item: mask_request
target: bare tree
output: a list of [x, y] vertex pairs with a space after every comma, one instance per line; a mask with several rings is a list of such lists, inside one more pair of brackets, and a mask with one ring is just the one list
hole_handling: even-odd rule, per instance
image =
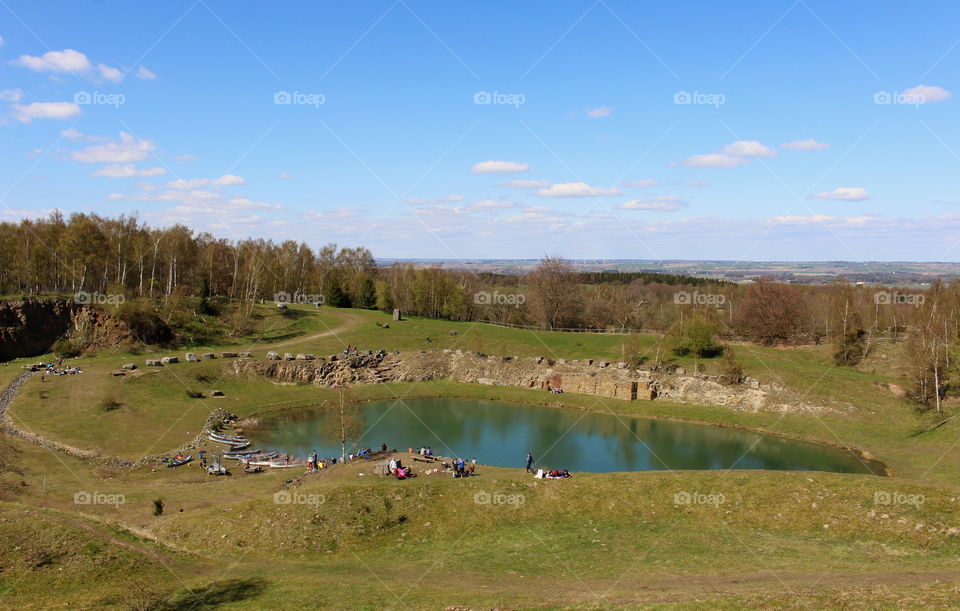
[[527, 281], [531, 289], [530, 302], [534, 316], [540, 325], [551, 330], [566, 327], [576, 322], [581, 303], [577, 275], [569, 261], [558, 256], [545, 256], [527, 277]]

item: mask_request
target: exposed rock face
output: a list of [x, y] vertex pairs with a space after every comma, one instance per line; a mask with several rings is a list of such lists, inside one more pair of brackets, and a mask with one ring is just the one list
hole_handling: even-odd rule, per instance
[[626, 400], [653, 400], [659, 398], [680, 402], [724, 406], [739, 410], [822, 411], [824, 407], [784, 403], [779, 394], [783, 389], [771, 387], [753, 388], [748, 385], [726, 385], [702, 375], [676, 375], [657, 371], [612, 367], [609, 362], [584, 360], [575, 364], [561, 360], [555, 361], [538, 357], [525, 358], [488, 356], [444, 351], [340, 357], [336, 360], [322, 358], [312, 361], [266, 361], [250, 360], [234, 362], [233, 369], [236, 374], [265, 376], [282, 383], [330, 385], [423, 381], [448, 378], [459, 382], [547, 390], [560, 388], [566, 393], [582, 394]]
[[77, 341], [88, 349], [96, 349], [109, 347], [134, 341], [134, 333], [126, 324], [107, 310], [92, 307], [82, 306], [75, 313], [68, 336]]
[[20, 357], [41, 355], [49, 351], [55, 342], [66, 337], [75, 340], [84, 347], [98, 348], [116, 345], [131, 340], [133, 336], [131, 331], [125, 324], [105, 310], [78, 304], [66, 299], [41, 299], [27, 298], [22, 300], [0, 302], [0, 362]]
[[0, 302], [0, 360], [4, 361], [26, 356], [34, 356], [46, 353], [55, 341], [65, 336], [72, 326], [73, 315], [81, 307], [66, 300], [41, 300], [28, 298], [21, 301], [12, 301]]

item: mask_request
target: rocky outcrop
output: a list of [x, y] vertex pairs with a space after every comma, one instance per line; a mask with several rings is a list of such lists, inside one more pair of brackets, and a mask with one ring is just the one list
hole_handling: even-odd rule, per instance
[[769, 385], [747, 384], [725, 384], [716, 376], [628, 368], [603, 361], [584, 360], [570, 361], [530, 357], [524, 358], [481, 355], [465, 352], [444, 351], [395, 354], [381, 354], [317, 359], [312, 361], [252, 360], [236, 361], [232, 371], [241, 376], [264, 376], [280, 383], [299, 384], [314, 384], [323, 386], [425, 381], [443, 379], [486, 385], [528, 388], [542, 390], [561, 389], [565, 392], [619, 399], [627, 401], [664, 399], [679, 402], [722, 406], [745, 411], [824, 411], [824, 407], [791, 402], [784, 399], [784, 389]]
[[73, 325], [73, 319], [80, 306], [64, 299], [46, 300], [28, 298], [18, 301], [0, 301], [0, 362], [22, 357], [36, 356], [46, 353], [55, 342], [66, 335]]
[[49, 352], [54, 343], [63, 338], [71, 339], [84, 348], [100, 348], [116, 345], [133, 340], [133, 334], [127, 325], [105, 310], [75, 303], [66, 299], [42, 299], [26, 298], [22, 300], [0, 302], [0, 361], [39, 355]]

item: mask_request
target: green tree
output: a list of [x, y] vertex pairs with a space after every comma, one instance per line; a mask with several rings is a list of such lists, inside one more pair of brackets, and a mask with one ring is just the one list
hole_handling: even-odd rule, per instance
[[702, 316], [694, 315], [675, 327], [673, 352], [679, 356], [693, 356], [697, 358], [706, 358], [717, 356], [722, 348], [715, 343], [716, 331], [715, 325]]

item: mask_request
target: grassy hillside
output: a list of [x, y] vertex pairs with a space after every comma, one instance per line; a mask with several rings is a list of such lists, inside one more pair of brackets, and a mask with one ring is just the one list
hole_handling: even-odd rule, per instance
[[[736, 349], [750, 376], [787, 386], [794, 396], [831, 408], [827, 413], [756, 413], [662, 401], [634, 402], [438, 381], [353, 388], [356, 400], [390, 397], [471, 396], [759, 429], [868, 450], [891, 466], [896, 477], [780, 472], [650, 472], [576, 476], [564, 481], [536, 481], [517, 470], [480, 466], [480, 476], [462, 481], [428, 474], [406, 482], [370, 476], [370, 463], [352, 463], [305, 477], [289, 471], [211, 479], [197, 467], [117, 469], [96, 460], [78, 460], [12, 439], [21, 473], [0, 476], [0, 604], [30, 608], [73, 605], [143, 608], [340, 608], [553, 607], [590, 609], [671, 604], [717, 607], [868, 604], [945, 605], [960, 584], [960, 470], [956, 467], [960, 430], [954, 423], [922, 436], [912, 434], [924, 420], [885, 386], [899, 381], [889, 362], [896, 347], [885, 346], [863, 370], [834, 368], [825, 348], [782, 349], [741, 346]], [[123, 363], [148, 357], [115, 350], [73, 360], [86, 371], [81, 375], [29, 380], [14, 401], [9, 416], [22, 428], [102, 455], [135, 458], [172, 449], [196, 435], [212, 410], [221, 407], [245, 417], [333, 399], [331, 390], [234, 378], [223, 359], [141, 369], [122, 378], [108, 375]], [[297, 307], [285, 315], [268, 304], [260, 307], [257, 333], [209, 349], [335, 353], [348, 343], [375, 350], [464, 349], [495, 354], [620, 359], [623, 336], [531, 332], [476, 324], [413, 319], [395, 322], [380, 312]], [[76, 503], [77, 493], [122, 496], [123, 502]], [[714, 504], [676, 504], [675, 494], [713, 495]], [[641, 349], [654, 354], [659, 337], [638, 337]], [[20, 362], [0, 368], [3, 382], [14, 379]], [[275, 503], [277, 493], [296, 495], [305, 502]], [[163, 500], [164, 513], [154, 516], [153, 500]], [[211, 398], [211, 389], [224, 390], [226, 398]], [[693, 359], [676, 359], [681, 366], [694, 368]], [[891, 497], [912, 502], [876, 503]]]

